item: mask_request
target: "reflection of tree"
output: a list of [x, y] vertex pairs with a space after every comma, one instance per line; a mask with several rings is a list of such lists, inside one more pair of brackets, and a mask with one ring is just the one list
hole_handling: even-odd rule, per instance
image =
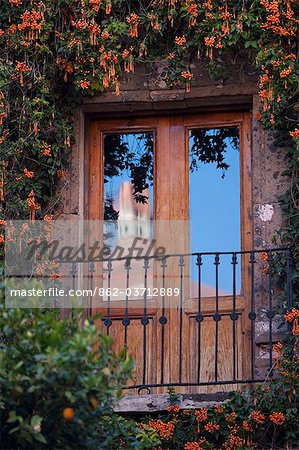
[[[145, 133], [126, 134], [110, 134], [105, 136], [104, 149], [104, 156], [105, 160], [104, 169], [104, 183], [108, 183], [111, 179], [122, 175], [124, 171], [129, 175], [133, 188], [133, 195], [136, 202], [146, 204], [149, 198], [142, 194], [143, 191], [153, 185], [153, 174], [154, 144], [153, 135], [150, 131]], [[225, 127], [214, 129], [194, 129], [190, 131], [190, 170], [195, 171], [199, 169], [200, 163], [216, 163], [216, 167], [222, 169], [224, 177], [224, 172], [229, 166], [225, 161], [226, 152], [229, 145], [236, 149], [239, 149], [239, 130], [235, 127]], [[106, 195], [105, 202], [105, 220], [118, 220], [118, 212], [114, 208], [112, 196]]]
[[226, 128], [208, 129], [195, 129], [191, 130], [190, 135], [191, 146], [190, 149], [190, 170], [195, 171], [199, 169], [199, 163], [216, 163], [216, 167], [223, 170], [223, 177], [224, 175], [224, 171], [228, 169], [229, 165], [225, 161], [226, 151], [229, 143], [234, 149], [239, 149], [239, 131], [237, 127], [232, 128], [224, 127]]
[[[104, 169], [104, 183], [108, 183], [113, 178], [119, 176], [126, 171], [132, 183], [134, 200], [138, 203], [146, 204], [149, 198], [142, 194], [143, 191], [153, 185], [153, 136], [151, 132], [131, 134], [127, 136], [123, 134], [113, 134], [105, 136], [104, 151], [104, 156], [105, 160]], [[105, 202], [105, 209], [104, 220], [117, 220], [118, 212], [114, 210], [112, 198], [106, 195]]]
[[114, 205], [114, 200], [112, 196], [107, 194], [105, 195], [104, 204], [104, 220], [109, 220], [116, 221], [118, 220], [119, 212], [119, 211], [114, 210], [113, 203]]

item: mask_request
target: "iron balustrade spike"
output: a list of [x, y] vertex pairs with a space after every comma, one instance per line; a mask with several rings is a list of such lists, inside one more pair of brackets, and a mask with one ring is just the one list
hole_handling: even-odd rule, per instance
[[236, 312], [236, 266], [238, 262], [236, 253], [234, 252], [232, 255], [232, 262], [231, 262], [233, 269], [233, 310], [230, 316], [231, 320], [233, 321], [232, 323], [233, 353], [233, 379], [235, 382], [236, 378], [236, 320], [238, 319], [238, 315]]
[[145, 386], [146, 378], [146, 368], [147, 364], [146, 355], [147, 350], [146, 339], [146, 326], [148, 325], [149, 321], [147, 317], [147, 280], [149, 265], [149, 260], [146, 258], [144, 258], [144, 289], [145, 287], [144, 296], [144, 314], [142, 320], [141, 318], [141, 323], [143, 326], [143, 373], [142, 377], [143, 379], [143, 383]]
[[256, 261], [255, 258], [255, 253], [256, 252], [252, 251], [250, 253], [250, 257], [249, 261], [251, 265], [251, 310], [248, 315], [250, 322], [251, 320], [250, 329], [250, 355], [251, 379], [254, 380], [255, 376], [254, 369], [255, 371], [255, 364], [254, 339], [255, 333], [254, 326], [254, 322], [256, 318], [255, 307], [255, 288], [254, 281], [255, 271], [254, 269]]
[[107, 309], [107, 317], [104, 321], [104, 325], [106, 326], [106, 334], [109, 335], [110, 333], [110, 328], [112, 324], [112, 321], [110, 317], [110, 312], [111, 304], [110, 306], [111, 300], [111, 290], [110, 292], [111, 286], [111, 273], [113, 270], [112, 261], [110, 260], [109, 259], [107, 264], [108, 274], [108, 290]]
[[179, 325], [179, 383], [182, 383], [182, 356], [183, 346], [182, 348], [183, 340], [183, 276], [185, 264], [185, 259], [183, 255], [181, 255], [180, 258], [179, 262], [180, 272], [180, 304]]
[[216, 310], [214, 316], [213, 314], [213, 319], [215, 322], [215, 351], [214, 372], [214, 377], [216, 383], [218, 380], [218, 351], [219, 341], [218, 343], [219, 337], [219, 322], [221, 319], [221, 314], [219, 314], [219, 272], [220, 258], [219, 253], [215, 253], [215, 258], [214, 262], [215, 268], [215, 278], [216, 300]]
[[202, 314], [201, 313], [201, 267], [203, 264], [202, 258], [201, 254], [198, 254], [197, 257], [196, 263], [198, 267], [198, 309], [196, 319], [198, 326], [197, 332], [198, 336], [197, 338], [198, 342], [197, 347], [197, 382], [200, 382], [201, 362], [201, 322], [202, 322], [204, 318]]
[[[72, 289], [75, 293], [76, 287], [76, 276], [78, 272], [78, 269], [77, 264], [74, 260], [71, 265], [71, 271], [70, 271], [72, 278]], [[74, 317], [73, 308], [71, 310], [71, 319], [73, 320]]]
[[130, 324], [130, 320], [128, 316], [128, 310], [129, 294], [130, 278], [131, 262], [131, 258], [126, 258], [125, 262], [126, 276], [126, 284], [125, 305], [125, 316], [122, 321], [122, 323], [124, 327], [124, 346], [126, 349], [127, 345], [127, 328]]
[[167, 262], [166, 257], [163, 256], [162, 259], [161, 263], [162, 271], [162, 289], [164, 289], [164, 293], [162, 296], [162, 307], [161, 316], [159, 319], [159, 323], [160, 323], [162, 327], [161, 332], [161, 384], [165, 383], [164, 382], [164, 356], [165, 334], [165, 326], [167, 322], [167, 319], [165, 315], [165, 282], [166, 272]]
[[95, 263], [93, 260], [89, 262], [89, 287], [91, 294], [90, 293], [89, 304], [89, 317], [92, 318], [92, 301], [93, 283], [93, 275], [95, 271]]

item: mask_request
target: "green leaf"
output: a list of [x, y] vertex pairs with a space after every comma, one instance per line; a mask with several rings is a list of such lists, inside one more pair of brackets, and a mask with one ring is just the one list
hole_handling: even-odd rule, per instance
[[43, 434], [39, 433], [35, 434], [34, 435], [34, 439], [38, 441], [39, 442], [46, 444], [47, 444], [47, 441]]
[[42, 417], [38, 415], [33, 415], [35, 416], [32, 416], [30, 423], [32, 427], [40, 426], [43, 419]]

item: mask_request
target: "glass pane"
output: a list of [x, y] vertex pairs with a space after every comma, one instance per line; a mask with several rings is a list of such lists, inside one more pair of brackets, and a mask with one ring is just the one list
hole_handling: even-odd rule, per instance
[[[190, 188], [191, 252], [229, 252], [240, 251], [241, 247], [240, 226], [240, 169], [239, 130], [235, 127], [221, 128], [197, 129], [190, 130], [189, 141]], [[219, 295], [227, 295], [232, 294], [233, 284], [233, 274], [232, 255], [223, 255], [219, 254], [218, 279]], [[216, 291], [216, 274], [215, 255], [202, 257], [202, 296], [214, 296]], [[193, 257], [191, 272], [192, 287], [191, 292], [193, 297], [197, 296], [198, 286], [198, 268]], [[240, 259], [236, 267], [236, 277], [237, 293], [240, 293], [241, 276]]]
[[106, 135], [104, 139], [104, 220], [122, 220], [125, 218], [131, 219], [131, 214], [149, 218], [153, 216], [153, 149], [154, 141], [152, 133], [149, 132], [145, 133], [119, 134]]
[[[153, 189], [154, 135], [150, 132], [141, 132], [126, 134], [107, 134], [104, 138], [104, 241], [108, 256], [110, 249], [117, 247], [126, 249], [131, 246], [135, 238], [142, 238], [144, 243], [149, 242], [152, 236], [152, 223], [154, 202]], [[122, 291], [126, 288], [127, 278], [127, 273], [124, 260], [112, 261], [111, 287]], [[130, 288], [144, 287], [144, 276], [143, 261], [137, 261], [135, 259], [131, 261], [130, 278]], [[104, 275], [104, 288], [107, 288], [108, 277]], [[114, 300], [121, 300], [120, 295]], [[148, 273], [149, 284], [151, 279]]]

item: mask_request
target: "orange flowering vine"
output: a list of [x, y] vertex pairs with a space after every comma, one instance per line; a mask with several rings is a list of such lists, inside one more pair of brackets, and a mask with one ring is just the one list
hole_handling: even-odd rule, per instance
[[152, 420], [148, 422], [150, 427], [151, 426], [154, 430], [156, 430], [161, 438], [162, 439], [167, 440], [171, 439], [172, 436], [175, 428], [174, 422], [170, 422], [166, 423], [161, 420]]
[[206, 408], [202, 408], [200, 409], [195, 411], [195, 415], [197, 423], [198, 422], [203, 422], [207, 420], [208, 416], [208, 410]]
[[40, 205], [39, 204], [35, 202], [35, 195], [33, 190], [31, 190], [28, 196], [27, 201], [27, 205], [28, 209], [30, 212], [29, 220], [34, 221], [35, 219], [35, 211], [40, 209]]
[[126, 20], [129, 25], [129, 36], [132, 37], [138, 37], [138, 27], [140, 20], [139, 16], [135, 13], [131, 13], [127, 18]]
[[205, 430], [210, 433], [214, 433], [220, 429], [220, 425], [215, 423], [216, 422], [208, 422], [204, 427]]
[[23, 86], [24, 86], [24, 83], [23, 74], [30, 72], [30, 68], [23, 62], [18, 61], [16, 66], [16, 70], [19, 74], [20, 80], [20, 85]]
[[180, 407], [177, 405], [171, 405], [167, 407], [167, 411], [171, 413], [172, 414], [178, 414], [180, 410]]
[[254, 410], [250, 415], [250, 418], [255, 422], [259, 424], [263, 424], [265, 421], [265, 415], [263, 414], [258, 410]]
[[199, 439], [201, 440], [191, 442], [187, 442], [184, 447], [184, 450], [203, 450], [204, 447], [202, 445], [206, 443], [206, 439], [205, 438]]
[[190, 92], [190, 83], [194, 76], [190, 71], [185, 71], [181, 72], [182, 79], [183, 78], [186, 82], [186, 92]]
[[28, 171], [28, 170], [26, 167], [24, 170], [24, 176], [27, 178], [33, 178], [34, 176], [34, 172], [32, 171]]
[[188, 23], [189, 27], [193, 27], [196, 23], [197, 17], [198, 17], [197, 4], [191, 0], [192, 1], [188, 1], [187, 6], [187, 11], [190, 17], [189, 16], [189, 21]]
[[273, 412], [269, 417], [270, 421], [277, 425], [282, 425], [284, 423], [285, 419], [284, 414], [281, 412]]
[[180, 36], [182, 37], [175, 37], [175, 44], [184, 50], [186, 49], [186, 37], [184, 36]]
[[285, 314], [284, 318], [287, 322], [291, 323], [297, 319], [299, 319], [299, 310], [296, 308], [291, 308], [293, 309], [289, 311]]

